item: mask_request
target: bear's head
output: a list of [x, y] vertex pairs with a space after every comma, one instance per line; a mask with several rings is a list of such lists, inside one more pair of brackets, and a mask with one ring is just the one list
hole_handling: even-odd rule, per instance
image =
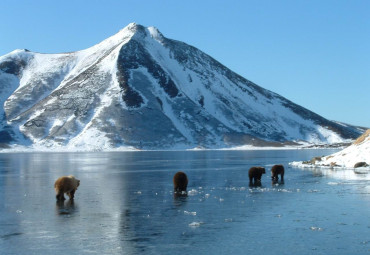
[[80, 184], [80, 180], [76, 179], [73, 175], [69, 175], [68, 178], [72, 179], [76, 186], [76, 188], [77, 190], [77, 186], [78, 188]]

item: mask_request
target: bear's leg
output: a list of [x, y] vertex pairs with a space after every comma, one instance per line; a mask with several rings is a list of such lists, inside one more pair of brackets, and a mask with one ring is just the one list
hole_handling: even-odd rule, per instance
[[255, 176], [254, 179], [254, 184], [253, 182], [254, 186], [256, 186], [260, 183], [259, 182], [258, 176]]
[[262, 174], [258, 174], [256, 178], [255, 186], [261, 186], [261, 182]]
[[59, 192], [56, 196], [56, 198], [58, 201], [62, 201], [65, 200], [64, 193], [63, 192]]
[[255, 188], [256, 187], [260, 187], [261, 185], [261, 181], [257, 176], [254, 183]]
[[261, 182], [262, 174], [260, 174], [257, 176], [258, 182]]
[[284, 173], [281, 173], [281, 182], [284, 182]]
[[249, 177], [249, 182], [250, 180], [249, 184], [252, 185], [253, 185], [253, 177]]
[[71, 201], [72, 199], [73, 201], [74, 197], [75, 190], [70, 191], [68, 194]]

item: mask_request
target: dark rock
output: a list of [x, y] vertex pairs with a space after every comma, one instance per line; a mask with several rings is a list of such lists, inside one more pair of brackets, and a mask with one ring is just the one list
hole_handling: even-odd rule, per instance
[[354, 166], [354, 168], [364, 167], [368, 167], [369, 165], [365, 162], [357, 162]]

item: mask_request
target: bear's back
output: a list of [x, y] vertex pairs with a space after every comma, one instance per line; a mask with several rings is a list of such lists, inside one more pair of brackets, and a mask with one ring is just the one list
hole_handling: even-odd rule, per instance
[[250, 177], [254, 176], [256, 174], [265, 174], [266, 172], [264, 167], [251, 167], [248, 172], [249, 176]]
[[183, 172], [178, 172], [174, 175], [173, 179], [174, 189], [176, 191], [186, 191], [188, 183], [188, 179], [186, 174]]
[[69, 190], [76, 189], [78, 186], [78, 180], [73, 176], [65, 176], [58, 178], [55, 182], [54, 187], [57, 189], [62, 189], [66, 191]]
[[284, 173], [284, 166], [282, 165], [275, 165], [271, 168], [271, 172], [274, 174], [280, 174]]

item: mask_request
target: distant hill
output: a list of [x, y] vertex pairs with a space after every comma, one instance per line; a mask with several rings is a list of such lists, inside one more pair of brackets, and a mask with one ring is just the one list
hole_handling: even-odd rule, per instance
[[256, 146], [279, 146], [304, 141], [311, 143], [332, 143], [352, 141], [364, 131], [360, 128], [330, 121], [300, 106], [277, 94], [267, 90], [242, 77], [201, 51], [185, 43], [166, 38], [155, 27], [145, 27], [132, 23], [111, 37], [90, 48], [76, 52], [56, 54], [47, 54], [37, 53], [26, 50], [16, 50], [0, 58], [0, 146], [18, 145], [76, 149], [101, 150], [128, 147], [143, 149], [168, 149], [201, 147], [206, 148], [230, 147], [249, 144]]

